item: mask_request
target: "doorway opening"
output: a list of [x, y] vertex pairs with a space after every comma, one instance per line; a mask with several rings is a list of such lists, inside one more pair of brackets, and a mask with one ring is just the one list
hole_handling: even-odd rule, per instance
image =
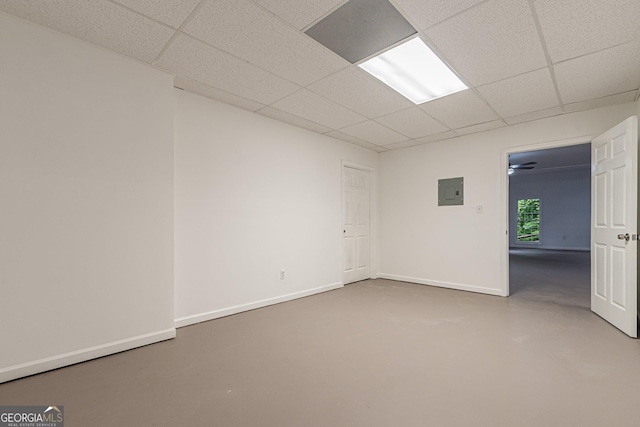
[[590, 308], [591, 182], [591, 143], [582, 143], [565, 146], [536, 149], [508, 154], [509, 169], [508, 180], [508, 247], [509, 295], [545, 302]]
[[[515, 161], [514, 155], [530, 151], [574, 145], [591, 142], [591, 193], [589, 245], [590, 253], [590, 310], [630, 337], [637, 338], [639, 313], [638, 307], [638, 238], [638, 120], [637, 116], [631, 116], [597, 137], [584, 137], [562, 142], [555, 142], [503, 151], [503, 170], [515, 171], [519, 163], [509, 164], [509, 160]], [[512, 216], [509, 212], [508, 203], [512, 179], [504, 172], [502, 180], [503, 223], [506, 227], [503, 243], [502, 269], [502, 295], [510, 296], [509, 274], [510, 270], [509, 253], [511, 236], [509, 232]], [[541, 198], [540, 218], [545, 218], [545, 199]], [[545, 240], [544, 219], [541, 219], [541, 242]], [[561, 231], [555, 237], [567, 238]], [[531, 166], [534, 162], [523, 162]], [[570, 215], [564, 215], [570, 219], [575, 219]]]

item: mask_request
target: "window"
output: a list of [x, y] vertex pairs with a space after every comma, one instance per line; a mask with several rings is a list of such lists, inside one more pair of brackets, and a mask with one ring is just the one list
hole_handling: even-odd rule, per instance
[[517, 202], [517, 242], [540, 242], [540, 199], [533, 199], [519, 199]]

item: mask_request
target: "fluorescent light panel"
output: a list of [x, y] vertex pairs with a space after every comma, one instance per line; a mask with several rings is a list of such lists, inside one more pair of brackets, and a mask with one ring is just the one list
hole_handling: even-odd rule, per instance
[[439, 59], [418, 36], [412, 39], [370, 59], [359, 65], [363, 69], [415, 103], [419, 104], [463, 90], [468, 88], [453, 72], [446, 64]]

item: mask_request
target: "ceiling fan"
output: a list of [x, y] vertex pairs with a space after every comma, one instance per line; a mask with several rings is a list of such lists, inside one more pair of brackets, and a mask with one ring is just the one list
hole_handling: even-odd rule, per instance
[[537, 162], [533, 161], [531, 162], [527, 162], [519, 164], [514, 164], [513, 166], [510, 162], [509, 164], [508, 173], [510, 175], [514, 173], [516, 169], [522, 169], [524, 170], [529, 169], [533, 169], [537, 163]]

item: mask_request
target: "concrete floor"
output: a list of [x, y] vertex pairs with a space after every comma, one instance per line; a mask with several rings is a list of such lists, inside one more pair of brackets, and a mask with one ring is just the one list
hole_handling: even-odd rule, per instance
[[515, 254], [511, 270], [512, 297], [503, 298], [384, 280], [369, 280], [326, 293], [180, 329], [176, 339], [0, 385], [0, 404], [64, 405], [67, 426], [611, 426], [636, 426], [640, 424], [640, 342], [627, 337], [589, 311], [583, 291], [584, 263], [544, 254]]
[[554, 304], [567, 305], [579, 308], [590, 309], [590, 252], [584, 251], [567, 251], [528, 249], [510, 249], [510, 295], [517, 300], [525, 300], [531, 302], [548, 302]]

